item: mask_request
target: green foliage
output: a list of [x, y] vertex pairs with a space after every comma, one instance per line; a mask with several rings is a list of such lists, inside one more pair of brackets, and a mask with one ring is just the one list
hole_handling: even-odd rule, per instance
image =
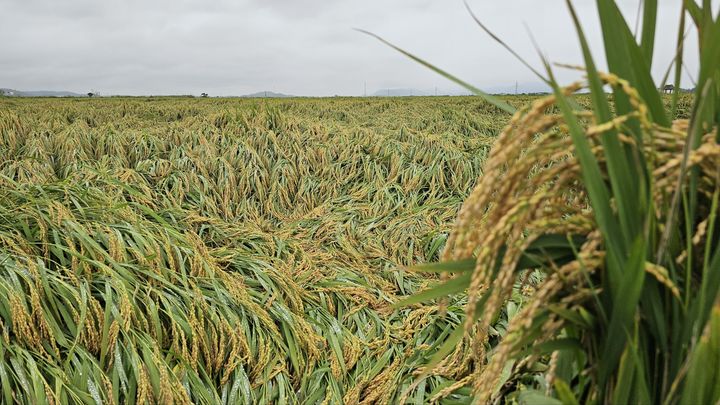
[[[446, 317], [429, 307], [393, 308], [399, 298], [422, 289], [428, 278], [399, 268], [436, 259], [458, 208], [479, 175], [491, 137], [501, 127], [494, 110], [475, 98], [278, 100], [114, 99], [6, 99], [0, 107], [0, 397], [4, 403], [130, 403], [139, 402], [250, 403], [395, 402], [411, 384], [415, 373], [462, 319], [462, 296], [452, 301]], [[438, 375], [412, 391], [410, 397], [421, 404], [437, 388], [455, 382]]]
[[[570, 0], [567, 3], [578, 34], [590, 91], [590, 111], [579, 110], [572, 94], [578, 88], [563, 89], [556, 82], [549, 62], [544, 63], [555, 96], [547, 101], [558, 107], [562, 124], [555, 128], [547, 126], [541, 129], [548, 138], [529, 139], [522, 152], [498, 149], [512, 145], [513, 136], [525, 136], [522, 124], [540, 122], [532, 115], [539, 111], [517, 114], [490, 154], [485, 173], [502, 181], [524, 182], [521, 187], [494, 185], [491, 181], [483, 182], [468, 201], [445, 251], [448, 270], [478, 254], [476, 266], [445, 283], [453, 294], [469, 287], [470, 302], [465, 312], [479, 321], [477, 329], [467, 322], [465, 329], [471, 338], [487, 326], [509, 277], [521, 279], [524, 272], [507, 264], [524, 254], [521, 250], [509, 260], [503, 250], [486, 251], [501, 242], [511, 247], [543, 237], [540, 219], [517, 212], [528, 206], [548, 212], [546, 227], [556, 229], [584, 220], [583, 204], [590, 204], [592, 221], [585, 234], [590, 242], [595, 234], [600, 235], [601, 250], [586, 243], [566, 247], [574, 253], [575, 268], [565, 267], [550, 258], [535, 267], [545, 275], [525, 315], [532, 318], [515, 324], [486, 362], [477, 358], [477, 380], [470, 379], [480, 402], [513, 393], [499, 390], [482, 379], [495, 379], [505, 361], [525, 366], [513, 368], [511, 380], [520, 381], [539, 373], [551, 386], [539, 381], [516, 386], [519, 402], [552, 401], [544, 395], [551, 395], [562, 403], [716, 403], [719, 402], [717, 305], [720, 305], [720, 239], [718, 236], [718, 196], [720, 195], [720, 16], [713, 15], [710, 1], [700, 5], [690, 0], [683, 2], [681, 31], [688, 11], [698, 31], [700, 69], [688, 121], [673, 121], [679, 112], [679, 72], [682, 64], [682, 51], [676, 58], [675, 93], [668, 104], [651, 77], [658, 1], [643, 1], [641, 38], [635, 38], [614, 0], [596, 0], [610, 75], [597, 72], [581, 23], [577, 18]], [[556, 193], [568, 193], [578, 186], [587, 197], [579, 206], [568, 203], [566, 214], [542, 205], [552, 188]], [[494, 156], [515, 158], [514, 152], [538, 163], [519, 180], [517, 173], [499, 169]], [[558, 134], [569, 137], [574, 151], [568, 162], [559, 154], [553, 163], [537, 152], [554, 153], [550, 139]], [[578, 166], [577, 183], [563, 185], [548, 165]], [[579, 344], [542, 351], [537, 340], [571, 338]], [[441, 286], [432, 290], [432, 298], [442, 296]], [[435, 274], [442, 269], [443, 263], [429, 267]], [[501, 177], [504, 173], [515, 173], [512, 181]], [[511, 234], [515, 224], [523, 234]], [[678, 33], [680, 51], [685, 37]], [[504, 200], [493, 200], [492, 195], [504, 196]], [[612, 97], [603, 88], [612, 86]], [[495, 262], [501, 269], [486, 267]], [[516, 204], [505, 210], [497, 206]], [[538, 371], [527, 363], [538, 363]]]

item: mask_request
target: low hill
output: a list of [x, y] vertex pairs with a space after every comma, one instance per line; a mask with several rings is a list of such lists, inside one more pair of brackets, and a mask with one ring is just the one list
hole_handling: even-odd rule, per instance
[[34, 90], [32, 91], [23, 91], [5, 88], [0, 89], [0, 94], [5, 96], [18, 97], [86, 97], [86, 95], [67, 91]]
[[277, 93], [270, 91], [260, 91], [262, 92], [258, 92], [250, 94], [240, 96], [240, 97], [249, 98], [285, 98], [296, 97], [294, 96], [281, 93]]

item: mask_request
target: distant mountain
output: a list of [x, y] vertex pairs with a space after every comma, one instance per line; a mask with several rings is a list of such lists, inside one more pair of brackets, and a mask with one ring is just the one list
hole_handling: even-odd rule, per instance
[[260, 91], [262, 92], [258, 92], [250, 94], [240, 96], [240, 97], [249, 98], [283, 98], [296, 97], [294, 96], [281, 93], [277, 93], [269, 91]]
[[49, 91], [45, 90], [27, 91], [21, 91], [12, 89], [2, 88], [1, 87], [0, 92], [2, 95], [14, 97], [86, 97], [86, 95], [67, 91]]
[[371, 96], [382, 97], [394, 97], [417, 96], [428, 96], [431, 94], [424, 91], [416, 89], [408, 88], [394, 88], [390, 89], [381, 89], [371, 94]]

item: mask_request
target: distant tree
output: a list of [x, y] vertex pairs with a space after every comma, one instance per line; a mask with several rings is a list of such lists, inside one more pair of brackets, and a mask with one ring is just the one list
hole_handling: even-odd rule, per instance
[[208, 97], [208, 94], [203, 92], [202, 94], [201, 92], [201, 97], [205, 97], [204, 98]]
[[96, 94], [92, 92], [89, 92], [88, 91], [87, 96], [91, 98], [92, 97]]

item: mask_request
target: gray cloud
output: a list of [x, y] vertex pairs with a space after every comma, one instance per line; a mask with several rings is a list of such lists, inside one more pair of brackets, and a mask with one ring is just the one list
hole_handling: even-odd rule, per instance
[[[205, 91], [215, 95], [234, 95], [267, 90], [303, 95], [361, 95], [365, 81], [369, 92], [386, 87], [453, 89], [451, 83], [352, 28], [365, 28], [479, 86], [486, 88], [535, 81], [533, 75], [478, 29], [459, 0], [337, 0], [255, 0], [233, 1], [181, 0], [64, 0], [1, 0], [3, 13], [0, 17], [0, 71], [0, 87], [79, 91], [94, 89], [105, 94], [195, 94]], [[481, 19], [534, 64], [539, 62], [523, 24], [527, 25], [543, 51], [554, 61], [581, 64], [577, 43], [563, 0], [515, 0], [499, 2], [475, 1], [470, 4]], [[659, 78], [672, 60], [680, 0], [667, 0], [661, 2], [654, 73]], [[598, 58], [602, 60], [600, 31], [592, 2], [575, 2]], [[634, 21], [638, 1], [622, 0], [621, 5], [627, 16]], [[697, 67], [696, 56], [689, 51], [687, 63], [691, 72]], [[561, 71], [558, 77], [567, 81], [577, 77], [575, 72]]]

